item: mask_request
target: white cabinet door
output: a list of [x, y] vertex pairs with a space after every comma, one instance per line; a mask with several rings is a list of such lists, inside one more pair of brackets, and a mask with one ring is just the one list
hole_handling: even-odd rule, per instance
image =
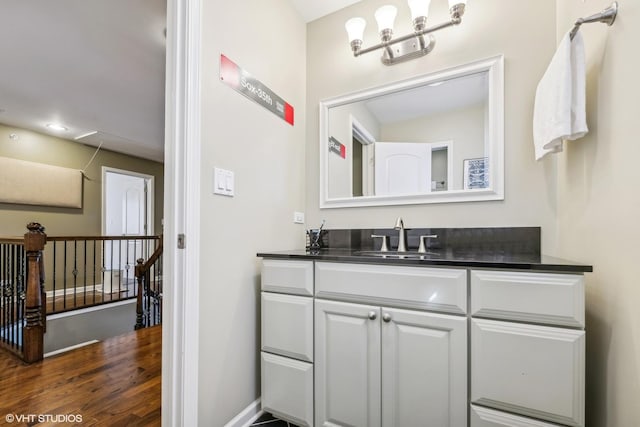
[[395, 309], [382, 308], [382, 425], [386, 427], [411, 427], [418, 426], [467, 427], [467, 317], [461, 317]]
[[585, 331], [561, 328], [478, 319], [472, 319], [471, 336], [471, 402], [486, 406], [571, 426], [584, 426], [585, 336]]
[[379, 307], [365, 305], [315, 300], [315, 370], [316, 426], [347, 426], [380, 427], [380, 324]]

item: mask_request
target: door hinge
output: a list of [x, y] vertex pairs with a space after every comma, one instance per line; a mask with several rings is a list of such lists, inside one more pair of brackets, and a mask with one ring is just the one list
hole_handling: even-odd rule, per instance
[[177, 235], [177, 245], [178, 249], [184, 249], [185, 247], [185, 234], [181, 234], [183, 233]]

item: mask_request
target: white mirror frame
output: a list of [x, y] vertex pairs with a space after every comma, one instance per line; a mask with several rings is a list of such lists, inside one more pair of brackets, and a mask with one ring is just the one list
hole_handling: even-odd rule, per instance
[[[474, 62], [370, 89], [361, 90], [353, 93], [320, 101], [320, 142], [319, 146], [320, 168], [320, 208], [333, 208], [402, 205], [459, 202], [504, 200], [504, 56], [498, 56]], [[479, 189], [443, 191], [421, 194], [382, 196], [365, 196], [336, 198], [330, 199], [328, 193], [328, 173], [327, 169], [329, 152], [327, 142], [330, 136], [328, 119], [330, 108], [336, 107], [395, 92], [425, 85], [433, 82], [455, 78], [484, 71], [488, 72], [489, 91], [488, 96], [487, 152], [489, 158], [490, 188]]]

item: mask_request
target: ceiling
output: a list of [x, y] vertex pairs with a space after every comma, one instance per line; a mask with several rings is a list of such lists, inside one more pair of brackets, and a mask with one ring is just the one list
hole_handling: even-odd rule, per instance
[[[0, 53], [3, 59], [0, 68], [0, 123], [51, 135], [140, 157], [162, 161], [164, 149], [164, 101], [166, 0], [55, 0], [4, 1], [0, 18]], [[361, 0], [290, 0], [304, 21], [308, 22]], [[63, 125], [68, 130], [56, 131], [46, 126], [55, 123]]]
[[365, 106], [376, 118], [379, 123], [386, 124], [399, 122], [416, 118], [440, 114], [486, 103], [488, 99], [488, 72], [482, 72], [432, 83], [370, 99], [363, 102]]

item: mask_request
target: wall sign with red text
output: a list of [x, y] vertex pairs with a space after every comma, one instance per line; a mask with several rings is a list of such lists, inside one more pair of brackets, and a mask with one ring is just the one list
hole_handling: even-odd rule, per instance
[[330, 137], [329, 140], [329, 151], [331, 151], [339, 155], [343, 158], [346, 158], [346, 146], [342, 144], [336, 139], [334, 137]]
[[277, 95], [262, 83], [236, 64], [223, 54], [220, 55], [220, 79], [235, 90], [267, 109], [293, 126], [294, 124], [294, 108]]

